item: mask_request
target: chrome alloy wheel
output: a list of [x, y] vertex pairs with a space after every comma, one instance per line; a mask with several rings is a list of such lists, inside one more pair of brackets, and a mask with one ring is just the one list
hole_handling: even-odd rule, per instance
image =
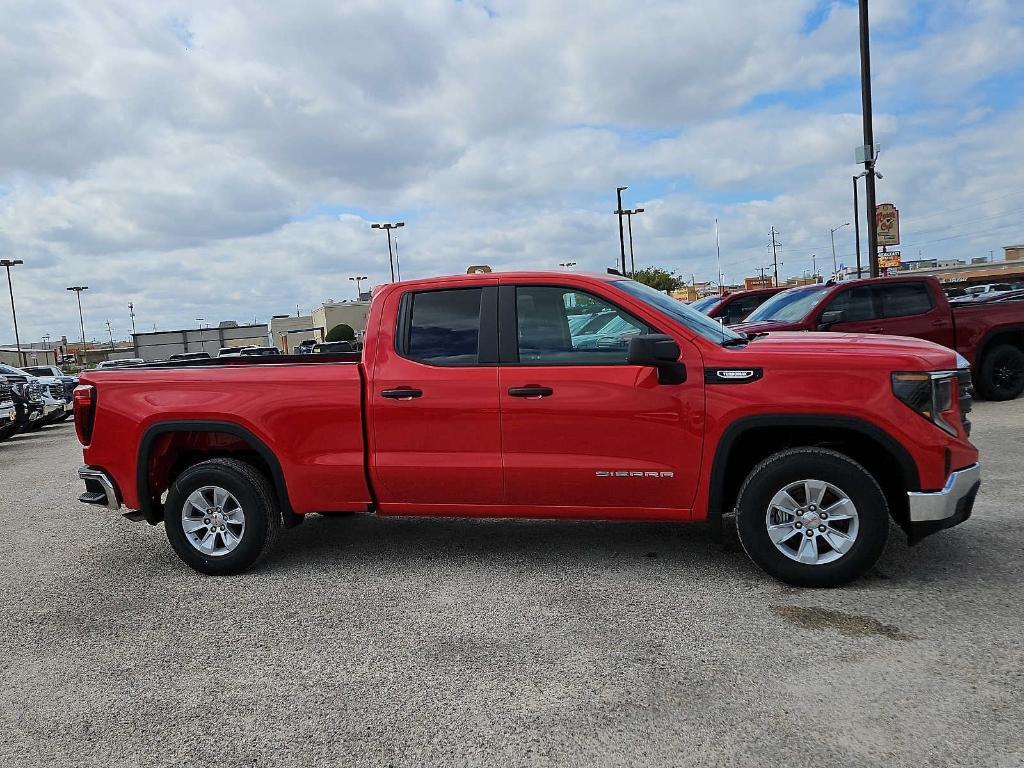
[[834, 485], [821, 480], [807, 479], [790, 483], [774, 495], [766, 511], [766, 524], [769, 537], [779, 551], [792, 560], [805, 564], [820, 565], [838, 560], [855, 544], [859, 529], [859, 520], [856, 507], [846, 493]]
[[204, 554], [214, 556], [223, 556], [234, 550], [241, 541], [245, 528], [245, 518], [243, 509], [237, 499], [229, 491], [217, 486], [205, 486], [196, 490], [187, 498], [181, 513], [181, 522], [186, 538], [195, 549]]

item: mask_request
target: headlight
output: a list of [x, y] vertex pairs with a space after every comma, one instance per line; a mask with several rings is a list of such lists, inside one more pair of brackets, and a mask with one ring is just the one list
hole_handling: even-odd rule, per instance
[[955, 407], [956, 397], [954, 393], [958, 391], [959, 379], [956, 371], [943, 371], [939, 372], [913, 372], [892, 374], [892, 386], [894, 395], [908, 406], [949, 434], [956, 437], [957, 433], [955, 425]]

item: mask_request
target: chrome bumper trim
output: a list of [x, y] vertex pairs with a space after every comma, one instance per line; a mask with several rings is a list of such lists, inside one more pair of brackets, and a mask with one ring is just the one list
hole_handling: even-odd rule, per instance
[[109, 510], [115, 512], [120, 510], [121, 504], [118, 500], [112, 481], [104, 471], [87, 466], [83, 466], [78, 471], [78, 475], [83, 481], [97, 483], [102, 490], [103, 499], [95, 501], [91, 501], [86, 498], [91, 494], [87, 493], [79, 497], [80, 502], [105, 506]]
[[966, 468], [952, 472], [942, 490], [935, 492], [908, 492], [910, 522], [938, 521], [952, 517], [956, 514], [959, 502], [971, 492], [981, 478], [980, 464], [975, 464]]

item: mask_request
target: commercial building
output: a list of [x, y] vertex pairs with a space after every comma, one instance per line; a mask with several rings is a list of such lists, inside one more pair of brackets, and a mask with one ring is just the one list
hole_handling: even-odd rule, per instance
[[268, 326], [264, 324], [240, 325], [231, 321], [224, 321], [217, 327], [186, 329], [133, 334], [136, 356], [147, 361], [167, 360], [172, 354], [195, 352], [205, 352], [216, 358], [221, 348], [239, 346], [266, 346], [268, 342]]
[[355, 301], [353, 302], [326, 302], [312, 311], [311, 319], [311, 327], [324, 329], [323, 334], [328, 334], [332, 328], [339, 324], [346, 324], [353, 328], [357, 336], [361, 336], [366, 328], [370, 305], [370, 301]]
[[322, 341], [325, 334], [324, 328], [314, 326], [312, 315], [299, 316], [285, 315], [276, 315], [270, 320], [269, 331], [271, 344], [276, 347], [284, 354], [292, 354], [303, 341]]
[[51, 349], [34, 348], [23, 346], [19, 354], [17, 347], [13, 345], [0, 346], [0, 362], [15, 367], [21, 367], [43, 365], [57, 365], [58, 351]]

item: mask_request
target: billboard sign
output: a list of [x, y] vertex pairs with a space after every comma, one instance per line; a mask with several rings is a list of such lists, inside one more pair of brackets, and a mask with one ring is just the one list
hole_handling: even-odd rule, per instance
[[879, 246], [886, 246], [899, 245], [900, 241], [899, 232], [899, 211], [892, 203], [883, 203], [876, 206], [876, 223], [877, 241]]

